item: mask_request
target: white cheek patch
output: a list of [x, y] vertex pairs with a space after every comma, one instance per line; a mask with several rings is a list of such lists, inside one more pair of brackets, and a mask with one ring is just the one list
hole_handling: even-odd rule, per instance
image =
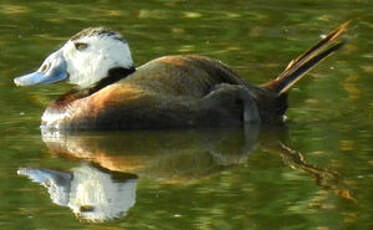
[[[128, 45], [124, 42], [109, 36], [91, 36], [89, 37], [83, 37], [75, 41], [68, 41], [63, 48], [64, 55], [66, 60], [67, 68], [69, 75], [69, 82], [83, 87], [87, 87], [99, 81], [107, 76], [109, 70], [116, 67], [130, 68], [134, 65]], [[80, 51], [75, 48], [74, 42], [78, 42], [87, 43], [89, 46], [85, 49]]]

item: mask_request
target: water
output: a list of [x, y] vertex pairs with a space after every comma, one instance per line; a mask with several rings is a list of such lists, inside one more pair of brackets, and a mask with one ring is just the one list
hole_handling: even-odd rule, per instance
[[[339, 0], [310, 2], [289, 0], [264, 3], [260, 1], [145, 1], [66, 1], [62, 2], [2, 0], [0, 4], [0, 100], [0, 143], [1, 147], [0, 162], [0, 229], [318, 229], [368, 229], [372, 228], [373, 139], [372, 66], [373, 4], [366, 0], [355, 1]], [[105, 25], [122, 32], [131, 46], [135, 62], [139, 65], [153, 58], [169, 54], [183, 54], [196, 53], [217, 58], [228, 64], [252, 83], [263, 83], [273, 78], [294, 57], [336, 26], [350, 19], [354, 19], [346, 38], [350, 41], [342, 50], [318, 67], [291, 92], [288, 127], [282, 129], [264, 128], [246, 133], [243, 129], [205, 130], [175, 130], [90, 133], [41, 137], [39, 127], [41, 113], [50, 101], [68, 90], [70, 86], [63, 84], [16, 88], [12, 81], [14, 77], [33, 70], [39, 66], [44, 57], [64, 43], [70, 36], [87, 26]]]

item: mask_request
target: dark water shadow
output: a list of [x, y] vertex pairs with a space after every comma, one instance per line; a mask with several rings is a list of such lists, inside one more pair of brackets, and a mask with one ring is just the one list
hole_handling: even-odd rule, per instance
[[136, 183], [138, 178], [148, 178], [163, 183], [188, 183], [199, 182], [205, 178], [232, 167], [238, 167], [247, 162], [248, 157], [258, 149], [263, 152], [267, 152], [276, 157], [281, 157], [285, 165], [295, 170], [300, 170], [307, 173], [313, 177], [317, 185], [328, 190], [332, 190], [338, 195], [348, 199], [354, 200], [350, 192], [342, 183], [339, 178], [339, 173], [326, 169], [318, 168], [307, 162], [303, 154], [296, 151], [290, 147], [290, 139], [286, 127], [271, 128], [253, 126], [245, 128], [189, 130], [144, 130], [103, 133], [70, 133], [42, 132], [42, 138], [51, 153], [61, 157], [77, 158], [83, 160], [81, 165], [66, 172], [58, 171], [52, 169], [30, 168], [22, 168], [18, 170], [18, 174], [25, 175], [35, 182], [47, 187], [50, 197], [55, 204], [69, 207], [79, 219], [95, 222], [103, 222], [125, 216], [128, 210], [136, 204]]

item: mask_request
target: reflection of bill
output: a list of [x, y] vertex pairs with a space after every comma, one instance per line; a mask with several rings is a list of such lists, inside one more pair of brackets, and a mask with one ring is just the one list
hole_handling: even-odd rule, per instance
[[66, 172], [44, 169], [22, 168], [16, 173], [27, 176], [32, 180], [46, 187], [53, 202], [61, 206], [68, 206], [80, 218], [90, 221], [97, 222], [101, 222], [124, 216], [131, 207], [135, 204], [136, 194], [136, 177], [132, 175], [119, 173], [117, 174], [110, 174], [104, 171], [88, 165], [84, 164], [82, 166], [72, 169], [71, 172]]

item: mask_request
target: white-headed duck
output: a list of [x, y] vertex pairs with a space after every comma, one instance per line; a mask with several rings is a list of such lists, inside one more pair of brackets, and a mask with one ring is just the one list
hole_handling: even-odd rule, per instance
[[292, 61], [277, 78], [261, 86], [255, 86], [247, 83], [228, 67], [220, 62], [206, 57], [190, 55], [180, 56], [167, 56], [155, 59], [137, 68], [133, 62], [128, 44], [119, 33], [102, 27], [84, 29], [72, 37], [59, 49], [47, 57], [37, 71], [14, 79], [15, 84], [21, 86], [55, 82], [65, 80], [70, 83], [78, 85], [80, 89], [75, 89], [60, 97], [47, 108], [42, 117], [42, 127], [47, 129], [68, 130], [100, 130], [115, 129], [225, 126], [241, 125], [252, 122], [271, 124], [283, 122], [284, 114], [287, 108], [287, 93], [290, 88], [318, 63], [341, 47], [345, 42], [335, 40], [346, 29], [348, 22], [338, 27], [310, 49]]

